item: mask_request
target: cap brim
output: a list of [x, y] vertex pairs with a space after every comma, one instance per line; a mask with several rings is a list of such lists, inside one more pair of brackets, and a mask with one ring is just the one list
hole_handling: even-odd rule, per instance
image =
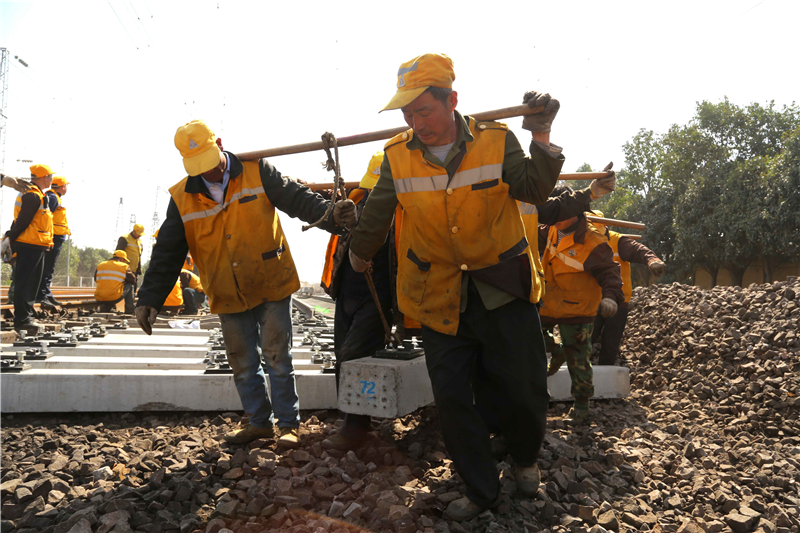
[[220, 163], [220, 151], [218, 146], [215, 143], [213, 146], [201, 154], [190, 158], [183, 158], [183, 164], [189, 176], [197, 176], [216, 168]]
[[418, 88], [401, 91], [399, 89], [390, 101], [379, 113], [386, 110], [400, 109], [411, 103], [430, 87], [420, 87]]

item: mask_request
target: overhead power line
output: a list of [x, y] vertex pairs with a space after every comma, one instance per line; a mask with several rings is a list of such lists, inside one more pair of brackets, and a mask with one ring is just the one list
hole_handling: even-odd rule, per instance
[[107, 0], [108, 4], [112, 10], [123, 29], [128, 36], [132, 43], [136, 47], [137, 51], [139, 48], [125, 25], [120, 18], [113, 6], [110, 0]]

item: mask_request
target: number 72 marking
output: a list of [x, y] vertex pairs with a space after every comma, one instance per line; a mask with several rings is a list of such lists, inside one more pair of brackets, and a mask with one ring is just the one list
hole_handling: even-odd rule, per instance
[[372, 395], [376, 394], [375, 393], [374, 391], [375, 387], [375, 382], [362, 380], [360, 382], [362, 385], [362, 389], [361, 394]]

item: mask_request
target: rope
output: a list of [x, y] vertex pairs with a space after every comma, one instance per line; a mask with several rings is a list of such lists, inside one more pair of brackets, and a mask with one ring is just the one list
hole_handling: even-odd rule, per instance
[[[327, 155], [327, 160], [324, 164], [327, 171], [334, 170], [334, 186], [330, 202], [323, 216], [317, 221], [311, 224], [305, 225], [302, 228], [303, 233], [311, 228], [318, 226], [329, 218], [340, 195], [344, 197], [345, 183], [341, 175], [339, 160], [338, 146], [338, 142], [335, 136], [329, 132], [322, 134], [322, 138], [323, 147]], [[330, 149], [333, 145], [335, 155], [332, 157]]]
[[384, 343], [388, 345], [400, 344], [400, 341], [392, 333], [391, 328], [385, 316], [376, 290], [372, 278], [372, 264], [370, 261], [368, 268], [364, 272], [365, 277], [371, 293], [379, 312], [385, 333]]

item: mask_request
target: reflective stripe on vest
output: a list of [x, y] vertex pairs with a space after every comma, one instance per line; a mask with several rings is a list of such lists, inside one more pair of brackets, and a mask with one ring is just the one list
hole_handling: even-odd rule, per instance
[[[52, 247], [53, 243], [53, 215], [49, 208], [44, 194], [38, 187], [34, 186], [25, 194], [33, 193], [38, 197], [39, 205], [36, 213], [30, 223], [17, 238], [15, 242], [29, 244], [44, 247]], [[20, 193], [15, 200], [14, 209], [14, 220], [16, 221], [21, 210], [23, 193]]]
[[224, 203], [220, 204], [202, 193], [186, 193], [187, 177], [169, 189], [182, 218], [187, 242], [194, 262], [198, 268], [203, 289], [208, 296], [211, 313], [236, 313], [249, 310], [266, 301], [280, 301], [301, 288], [290, 250], [274, 207], [264, 192], [257, 161], [244, 161], [242, 174], [230, 178]]
[[490, 122], [477, 123], [470, 117], [465, 117], [474, 140], [466, 144], [466, 153], [449, 183], [446, 169], [423, 159], [422, 150], [409, 150], [406, 143], [413, 134], [410, 130], [395, 137], [386, 144], [385, 157], [389, 160], [398, 201], [404, 210], [398, 257], [397, 293], [400, 312], [440, 333], [455, 335], [458, 328], [462, 272], [486, 268], [525, 253], [532, 266], [534, 261], [516, 202], [509, 195], [508, 186], [502, 179], [506, 132], [506, 125]]
[[128, 265], [122, 261], [112, 259], [103, 262], [98, 265], [96, 273], [96, 277], [97, 285], [95, 291], [95, 299], [99, 301], [114, 301], [118, 299], [123, 295]]
[[124, 237], [127, 242], [126, 249], [126, 254], [131, 270], [135, 273], [138, 269], [140, 262], [143, 249], [143, 246], [141, 242], [141, 238], [137, 239], [135, 238], [129, 233]]
[[67, 221], [66, 208], [62, 204], [60, 195], [54, 191], [53, 191], [58, 201], [58, 205], [53, 215], [53, 219], [54, 235], [71, 235]]

